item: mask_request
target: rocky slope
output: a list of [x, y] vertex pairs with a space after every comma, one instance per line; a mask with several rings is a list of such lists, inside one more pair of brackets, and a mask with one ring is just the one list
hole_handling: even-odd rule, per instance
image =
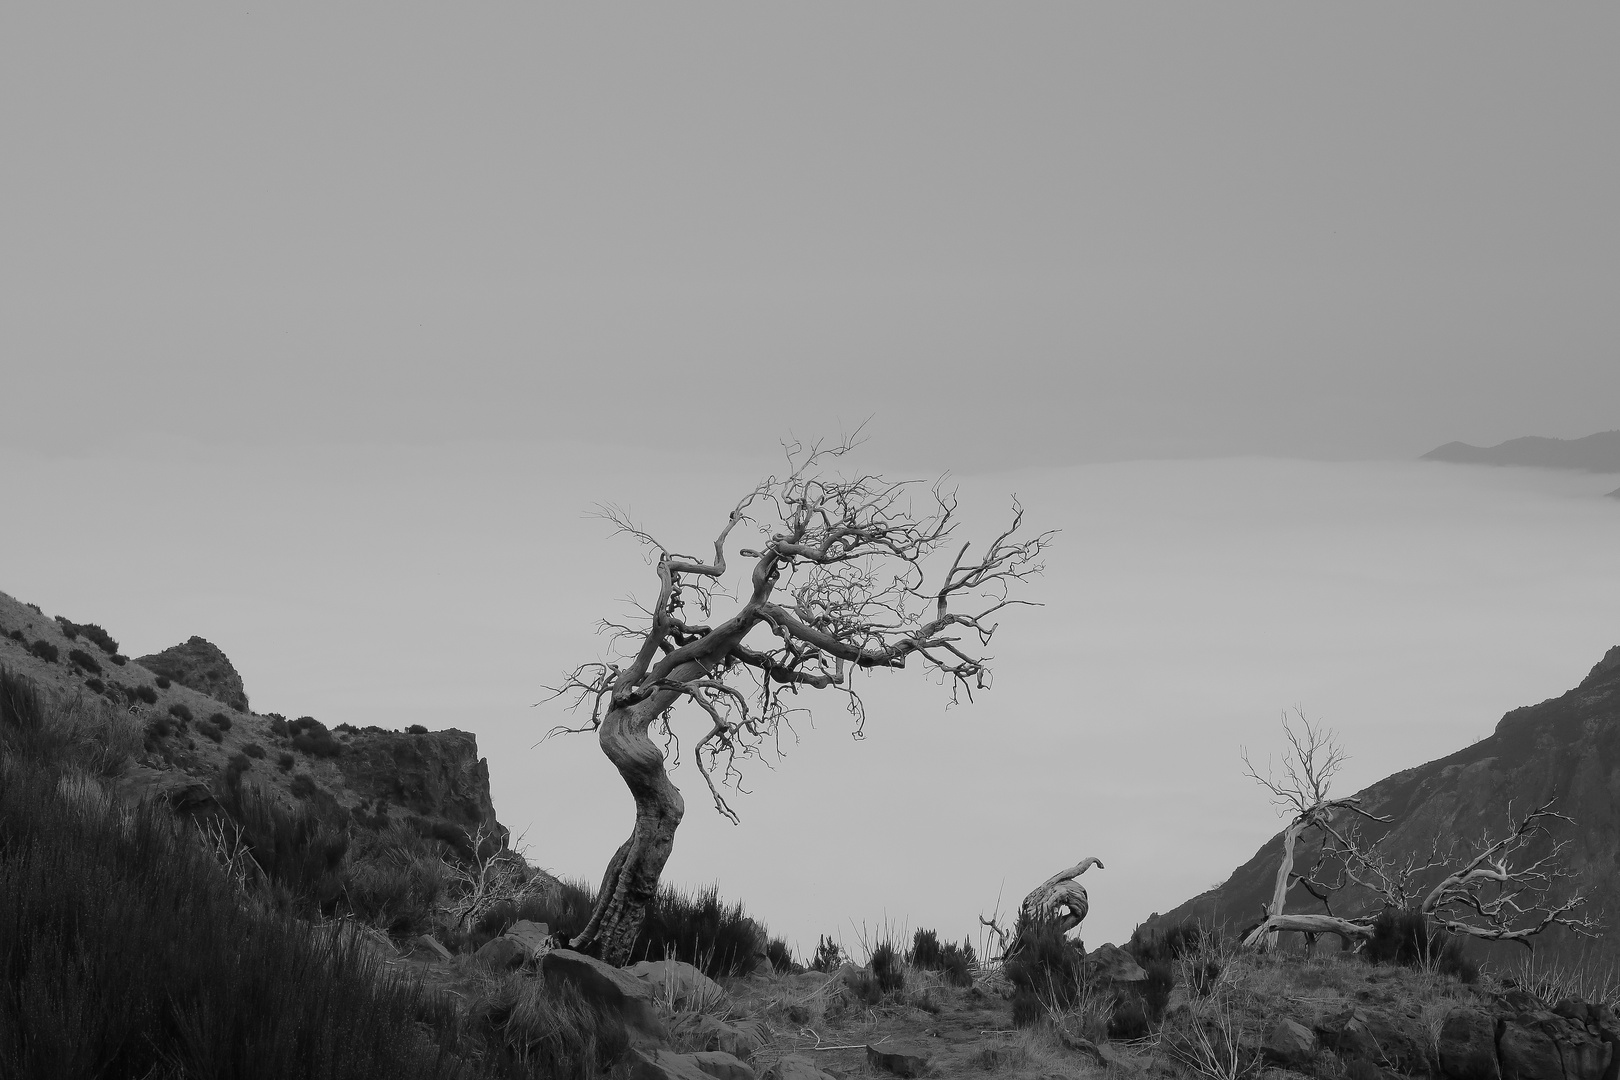
[[241, 677], [224, 653], [216, 646], [199, 636], [193, 636], [186, 641], [157, 653], [140, 657], [136, 662], [156, 675], [161, 675], [213, 698], [239, 711], [248, 711], [248, 700]]
[[117, 643], [98, 628], [44, 615], [39, 609], [0, 592], [0, 665], [28, 677], [48, 693], [74, 695], [127, 712], [147, 730], [145, 753], [119, 777], [118, 784], [133, 796], [164, 796], [179, 809], [196, 809], [211, 803], [234, 770], [240, 782], [285, 805], [301, 803], [333, 817], [341, 815], [374, 828], [399, 820], [454, 843], [478, 832], [505, 840], [508, 831], [498, 822], [490, 795], [487, 762], [479, 757], [475, 735], [456, 730], [402, 732], [326, 725], [250, 712], [240, 676], [222, 651], [200, 637], [136, 661], [116, 653]]
[[[1506, 713], [1490, 736], [1447, 757], [1393, 775], [1357, 793], [1368, 812], [1393, 817], [1393, 825], [1367, 829], [1369, 841], [1388, 833], [1381, 845], [1390, 854], [1429, 852], [1435, 838], [1471, 840], [1489, 831], [1499, 836], [1508, 820], [1509, 807], [1521, 813], [1556, 798], [1556, 809], [1574, 819], [1576, 826], [1557, 824], [1557, 838], [1571, 841], [1566, 860], [1591, 898], [1594, 912], [1605, 914], [1612, 931], [1596, 942], [1555, 930], [1536, 940], [1537, 960], [1596, 963], [1605, 968], [1620, 955], [1620, 718], [1620, 648], [1613, 647], [1578, 686], [1560, 697]], [[1235, 930], [1256, 922], [1271, 893], [1281, 851], [1280, 832], [1219, 886], [1147, 921], [1150, 931], [1194, 919]], [[1373, 894], [1348, 888], [1334, 899], [1335, 914], [1354, 915], [1378, 909]], [[1290, 895], [1288, 911], [1322, 911], [1320, 904], [1298, 888]], [[1523, 948], [1492, 945], [1493, 955], [1515, 963]], [[1308, 866], [1319, 846], [1306, 844], [1296, 865]]]
[[1447, 443], [1423, 455], [1424, 459], [1458, 463], [1529, 466], [1603, 472], [1620, 472], [1620, 429], [1569, 440], [1531, 436], [1509, 440], [1491, 447], [1479, 447], [1460, 442]]

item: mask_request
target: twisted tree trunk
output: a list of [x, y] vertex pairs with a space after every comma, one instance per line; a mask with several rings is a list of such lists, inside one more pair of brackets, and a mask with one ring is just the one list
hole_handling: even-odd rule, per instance
[[598, 730], [601, 749], [618, 770], [634, 798], [636, 810], [633, 832], [612, 858], [603, 878], [592, 915], [584, 930], [571, 941], [571, 947], [618, 966], [626, 964], [648, 910], [655, 897], [662, 871], [672, 850], [674, 834], [684, 814], [684, 800], [665, 772], [663, 753], [649, 736], [648, 728], [657, 714], [650, 702], [610, 710]]

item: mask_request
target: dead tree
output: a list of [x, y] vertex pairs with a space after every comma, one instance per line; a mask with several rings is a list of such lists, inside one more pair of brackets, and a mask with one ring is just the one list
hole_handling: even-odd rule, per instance
[[[1263, 778], [1245, 758], [1246, 772], [1272, 792], [1275, 802], [1296, 812], [1283, 835], [1284, 848], [1273, 897], [1261, 922], [1243, 938], [1247, 947], [1269, 947], [1282, 931], [1338, 935], [1348, 948], [1358, 947], [1372, 935], [1376, 912], [1349, 917], [1333, 913], [1330, 898], [1345, 887], [1357, 886], [1373, 895], [1380, 909], [1420, 912], [1431, 935], [1458, 934], [1485, 940], [1515, 941], [1532, 948], [1532, 938], [1556, 925], [1590, 938], [1600, 930], [1597, 921], [1579, 913], [1588, 899], [1578, 887], [1560, 899], [1555, 896], [1572, 876], [1565, 859], [1570, 840], [1556, 840], [1538, 857], [1528, 850], [1548, 832], [1549, 821], [1575, 822], [1546, 803], [1519, 818], [1510, 813], [1507, 831], [1498, 837], [1489, 832], [1470, 845], [1435, 837], [1427, 850], [1394, 855], [1382, 850], [1390, 832], [1369, 843], [1359, 827], [1364, 820], [1387, 824], [1394, 819], [1362, 810], [1357, 799], [1330, 799], [1329, 786], [1344, 757], [1332, 731], [1314, 727], [1300, 715], [1304, 732], [1298, 733], [1284, 720], [1289, 747], [1280, 779], [1269, 771]], [[1295, 871], [1296, 843], [1313, 829], [1323, 841], [1312, 866], [1304, 873]], [[1298, 884], [1324, 905], [1323, 913], [1284, 912], [1288, 892]], [[1435, 885], [1423, 884], [1441, 874]]]
[[[951, 700], [989, 686], [991, 657], [986, 654], [1000, 611], [1028, 601], [1011, 598], [1010, 587], [1038, 573], [1052, 534], [1025, 535], [1023, 510], [1014, 498], [1010, 523], [974, 556], [969, 542], [956, 547], [957, 503], [954, 491], [862, 474], [849, 479], [830, 470], [853, 446], [847, 441], [833, 447], [789, 445], [787, 476], [767, 478], [737, 504], [718, 533], [709, 561], [676, 552], [612, 507], [603, 516], [647, 548], [658, 582], [658, 596], [635, 624], [607, 624], [624, 651], [619, 659], [581, 665], [556, 692], [591, 710], [587, 723], [559, 731], [592, 731], [628, 787], [635, 804], [634, 830], [608, 863], [592, 914], [571, 947], [619, 964], [627, 959], [672, 848], [685, 805], [666, 768], [666, 751], [678, 764], [677, 706], [686, 706], [704, 721], [690, 753], [719, 814], [737, 820], [720, 789], [740, 779], [739, 763], [774, 748], [803, 691], [842, 693], [859, 739], [866, 715], [852, 678], [858, 670], [903, 668], [914, 657], [951, 687]], [[727, 546], [735, 529], [752, 526], [760, 532], [756, 547], [737, 550], [752, 566], [733, 594], [727, 591]], [[725, 619], [713, 619], [714, 607], [724, 598], [735, 606]]]
[[1103, 868], [1102, 860], [1088, 856], [1074, 866], [1057, 873], [1029, 893], [1021, 904], [1013, 930], [1009, 931], [1000, 926], [997, 915], [986, 919], [981, 913], [980, 923], [994, 934], [1001, 949], [1001, 959], [1006, 959], [1018, 951], [1027, 932], [1038, 926], [1051, 926], [1061, 935], [1081, 925], [1089, 911], [1088, 891], [1075, 879], [1093, 866]]
[[1367, 935], [1358, 925], [1330, 914], [1301, 916], [1284, 914], [1289, 892], [1300, 883], [1326, 903], [1324, 890], [1313, 874], [1301, 874], [1295, 871], [1297, 845], [1304, 836], [1316, 831], [1326, 840], [1349, 834], [1336, 823], [1355, 814], [1381, 823], [1391, 820], [1361, 811], [1358, 798], [1331, 799], [1331, 783], [1346, 758], [1333, 730], [1313, 725], [1300, 710], [1296, 710], [1301, 730], [1297, 731], [1284, 714], [1283, 727], [1289, 748], [1283, 757], [1280, 776], [1271, 766], [1263, 777], [1244, 752], [1245, 773], [1270, 791], [1275, 806], [1292, 816], [1282, 835], [1283, 848], [1270, 901], [1266, 904], [1262, 921], [1244, 939], [1249, 947], [1273, 946], [1280, 931], [1295, 930], [1311, 935], [1333, 932], [1348, 943]]

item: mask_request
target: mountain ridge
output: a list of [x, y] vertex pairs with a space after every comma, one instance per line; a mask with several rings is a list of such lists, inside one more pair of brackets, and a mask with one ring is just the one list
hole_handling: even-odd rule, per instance
[[[1592, 899], [1593, 913], [1620, 919], [1620, 650], [1611, 647], [1577, 686], [1557, 697], [1504, 713], [1491, 735], [1439, 759], [1393, 773], [1354, 794], [1365, 811], [1394, 818], [1386, 827], [1367, 822], [1366, 840], [1382, 842], [1386, 857], [1426, 851], [1437, 838], [1472, 839], [1491, 829], [1499, 836], [1512, 810], [1522, 813], [1551, 800], [1576, 823], [1559, 829], [1555, 838], [1570, 840], [1567, 861]], [[1205, 922], [1233, 931], [1256, 923], [1272, 891], [1282, 849], [1280, 830], [1220, 885], [1144, 921], [1144, 933], [1187, 922]], [[1571, 963], [1589, 959], [1620, 960], [1620, 947], [1611, 935], [1593, 942], [1555, 928], [1536, 940], [1536, 956]], [[1333, 896], [1334, 913], [1353, 916], [1375, 912], [1381, 904], [1371, 891], [1349, 887]], [[1321, 912], [1321, 904], [1300, 889], [1293, 890], [1285, 911]], [[1321, 847], [1319, 838], [1301, 843], [1295, 866], [1309, 866]], [[1511, 959], [1510, 944], [1481, 945], [1481, 949]]]
[[1573, 439], [1527, 436], [1508, 440], [1490, 447], [1481, 447], [1459, 441], [1449, 442], [1422, 455], [1422, 459], [1454, 463], [1541, 467], [1607, 473], [1620, 473], [1620, 428]]

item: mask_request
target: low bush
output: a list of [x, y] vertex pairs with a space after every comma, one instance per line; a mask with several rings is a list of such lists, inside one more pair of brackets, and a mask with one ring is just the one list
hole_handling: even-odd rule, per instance
[[[350, 842], [345, 828], [326, 822], [307, 809], [286, 810], [251, 785], [229, 784], [215, 795], [223, 809], [242, 830], [242, 840], [268, 879], [286, 889], [296, 900], [325, 912], [333, 908], [342, 888], [341, 867]], [[246, 769], [246, 756], [237, 755]]]
[[225, 775], [226, 783], [233, 787], [239, 785], [241, 776], [251, 768], [251, 760], [246, 754], [239, 752], [232, 755], [228, 761]]
[[190, 710], [184, 703], [176, 702], [169, 706], [168, 713], [183, 724], [189, 724], [193, 718]]
[[407, 733], [413, 735], [425, 735], [430, 732], [424, 725], [418, 724], [412, 724], [406, 730]]
[[306, 800], [315, 794], [318, 789], [309, 774], [298, 774], [293, 778], [288, 790], [297, 799]]
[[76, 641], [79, 633], [79, 628], [73, 623], [60, 615], [54, 617], [61, 631], [66, 638], [71, 641]]
[[338, 1080], [425, 1079], [468, 1075], [478, 1062], [458, 1049], [458, 1021], [449, 1000], [391, 972], [354, 932], [337, 927], [319, 929], [242, 904], [235, 888], [201, 850], [175, 829], [166, 809], [149, 805], [132, 811], [67, 796], [52, 758], [0, 764], [0, 950], [0, 1075], [85, 1080], [95, 1077], [224, 1076], [253, 1080], [309, 1075]]
[[268, 714], [269, 718], [269, 730], [273, 735], [284, 738], [290, 737], [290, 732], [288, 723], [284, 717], [279, 714]]
[[106, 689], [105, 684], [98, 678], [91, 677], [85, 680], [85, 684], [87, 688], [96, 693], [100, 694]]
[[230, 730], [232, 726], [232, 721], [230, 716], [222, 712], [215, 712], [209, 716], [208, 721], [221, 730]]
[[1143, 966], [1147, 977], [1142, 984], [1142, 996], [1146, 1011], [1146, 1019], [1155, 1024], [1161, 1021], [1169, 1002], [1175, 983], [1174, 975], [1175, 963], [1167, 958], [1151, 960]]
[[198, 724], [197, 729], [198, 733], [217, 744], [223, 743], [223, 734], [217, 727], [207, 724]]
[[174, 729], [167, 717], [153, 717], [147, 724], [146, 733], [153, 738], [163, 738], [169, 736]]
[[844, 961], [844, 956], [840, 945], [825, 935], [821, 935], [819, 939], [817, 949], [810, 965], [812, 970], [825, 973], [835, 971]]
[[128, 661], [128, 657], [118, 653], [113, 653], [109, 658], [112, 663], [116, 666], [124, 666]]
[[172, 684], [170, 679], [166, 676], [160, 674], [155, 676], [154, 682], [159, 689], [168, 689]]
[[885, 940], [873, 949], [871, 957], [871, 970], [880, 990], [886, 993], [897, 992], [905, 987], [905, 968], [902, 958], [891, 942]]
[[335, 757], [342, 753], [342, 746], [325, 726], [313, 717], [305, 716], [297, 719], [287, 726], [292, 738], [292, 745], [295, 750], [316, 758], [328, 758]]
[[490, 936], [502, 933], [516, 921], [527, 920], [546, 924], [552, 932], [574, 937], [582, 931], [588, 922], [594, 903], [594, 891], [583, 882], [563, 880], [557, 885], [538, 894], [524, 897], [520, 902], [498, 904], [489, 910], [496, 913], [492, 919], [487, 916], [474, 925], [475, 937], [478, 925], [488, 930], [492, 923], [499, 926]]
[[98, 625], [92, 624], [77, 624], [78, 632], [95, 644], [104, 652], [108, 654], [118, 654], [120, 644]]
[[976, 961], [975, 950], [969, 941], [965, 940], [960, 946], [953, 942], [948, 942], [942, 947], [940, 968], [947, 983], [959, 987], [970, 987], [973, 982], [973, 972]]
[[674, 887], [661, 887], [632, 949], [633, 959], [660, 959], [671, 956], [700, 968], [712, 978], [751, 974], [769, 939], [762, 926], [746, 915], [740, 902], [727, 905], [720, 902], [716, 885], [690, 895]]
[[1431, 967], [1466, 984], [1478, 981], [1480, 967], [1465, 954], [1463, 942], [1442, 928], [1432, 924], [1420, 910], [1386, 908], [1373, 920], [1373, 933], [1361, 949], [1361, 955], [1370, 962], [1411, 967]]
[[295, 765], [296, 759], [294, 755], [290, 753], [283, 752], [278, 757], [278, 767], [281, 771], [286, 772], [290, 771]]
[[571, 983], [553, 987], [538, 979], [510, 978], [497, 981], [475, 1000], [470, 1007], [469, 1025], [492, 1048], [501, 1066], [513, 1076], [556, 1078], [560, 1080], [594, 1080], [598, 1077], [622, 1074], [613, 1067], [629, 1053], [623, 1022], [603, 1013], [584, 999]]
[[907, 955], [907, 961], [911, 966], [925, 970], [940, 970], [943, 966], [943, 952], [935, 930], [919, 928], [914, 934], [912, 945]]
[[256, 743], [248, 743], [243, 747], [243, 751], [248, 757], [256, 759], [262, 759], [266, 757], [266, 752], [262, 746]]
[[55, 663], [59, 655], [58, 646], [39, 638], [33, 642], [29, 649], [30, 653], [38, 658], [50, 663]]
[[158, 696], [155, 690], [149, 686], [142, 685], [136, 688], [135, 692], [140, 701], [149, 705], [155, 704], [158, 700]]
[[771, 964], [773, 971], [780, 973], [798, 973], [803, 971], [802, 967], [795, 962], [791, 949], [785, 939], [773, 938], [766, 943], [766, 955]]
[[1017, 950], [1003, 964], [1003, 972], [1013, 986], [1013, 1009], [1015, 1026], [1029, 1026], [1050, 1013], [1065, 1011], [1074, 1005], [1082, 988], [1081, 953], [1053, 923], [1022, 926]]
[[27, 640], [25, 633], [22, 630], [18, 629], [9, 632], [8, 636], [15, 641], [26, 644]]
[[352, 914], [395, 935], [425, 931], [448, 884], [448, 874], [441, 857], [442, 849], [406, 828], [398, 825], [362, 834], [352, 839], [343, 869], [343, 891]]
[[82, 649], [75, 648], [68, 651], [68, 660], [75, 666], [94, 675], [101, 675], [102, 669], [98, 661]]

